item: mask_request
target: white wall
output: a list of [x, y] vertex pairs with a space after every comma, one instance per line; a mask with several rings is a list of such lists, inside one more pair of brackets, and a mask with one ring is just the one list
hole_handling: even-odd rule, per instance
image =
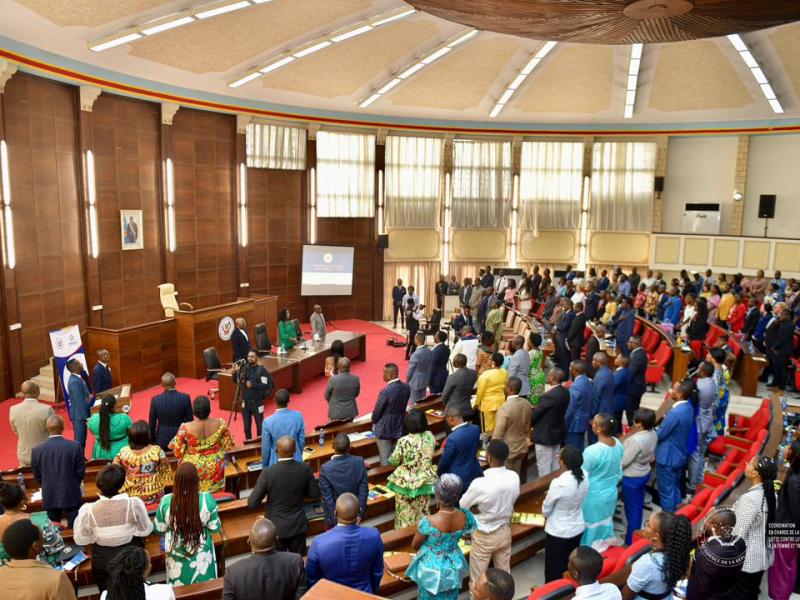
[[800, 153], [800, 135], [768, 135], [752, 136], [750, 142], [743, 230], [742, 234], [746, 236], [763, 236], [765, 220], [757, 218], [760, 194], [777, 194], [775, 219], [770, 219], [768, 233], [769, 237], [797, 238], [800, 234]]
[[668, 147], [665, 186], [663, 196], [663, 210], [662, 231], [666, 233], [687, 233], [682, 231], [682, 215], [685, 203], [720, 203], [722, 212], [720, 234], [726, 234], [728, 229], [734, 184], [737, 144], [737, 136], [717, 136], [713, 137], [670, 137]]

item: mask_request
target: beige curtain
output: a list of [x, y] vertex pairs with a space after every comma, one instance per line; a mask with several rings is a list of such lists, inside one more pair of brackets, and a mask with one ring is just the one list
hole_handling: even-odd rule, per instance
[[484, 140], [454, 140], [451, 226], [458, 228], [504, 228], [510, 226], [512, 178], [511, 142]]
[[395, 284], [397, 279], [402, 279], [404, 286], [413, 285], [421, 303], [427, 305], [424, 314], [429, 315], [432, 309], [436, 307], [435, 284], [441, 273], [441, 265], [439, 261], [419, 261], [415, 262], [384, 262], [384, 301], [383, 310], [384, 320], [392, 320], [392, 306], [391, 291]]
[[569, 230], [580, 229], [580, 220], [582, 178], [583, 146], [582, 142], [555, 142], [523, 141], [521, 150], [520, 203], [521, 227], [536, 230]]
[[246, 129], [246, 146], [247, 166], [257, 168], [300, 170], [306, 169], [306, 130], [301, 128], [257, 123], [249, 123]]
[[385, 148], [385, 173], [386, 221], [388, 227], [411, 227], [434, 228], [439, 224], [439, 202], [441, 186], [441, 171], [443, 148], [443, 139], [437, 138], [398, 136], [387, 136]]
[[372, 217], [374, 213], [375, 183], [375, 136], [371, 135], [325, 131], [320, 131], [317, 135], [317, 197], [318, 217]]

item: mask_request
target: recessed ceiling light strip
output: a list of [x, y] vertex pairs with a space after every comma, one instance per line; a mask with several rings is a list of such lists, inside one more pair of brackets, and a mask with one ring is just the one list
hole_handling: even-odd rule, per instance
[[624, 119], [632, 119], [633, 116], [637, 91], [639, 73], [643, 50], [643, 44], [632, 44], [627, 81], [624, 114]]
[[296, 60], [312, 54], [331, 46], [354, 38], [386, 25], [408, 17], [416, 13], [416, 9], [404, 7], [365, 19], [360, 20], [352, 24], [316, 38], [286, 52], [273, 56], [245, 73], [235, 80], [228, 83], [228, 87], [237, 88], [265, 74], [276, 70]]
[[554, 41], [549, 41], [542, 45], [506, 87], [503, 93], [495, 104], [489, 115], [492, 118], [496, 117], [505, 107], [509, 100], [543, 59], [553, 50], [557, 43]]
[[365, 108], [371, 105], [400, 84], [429, 65], [450, 53], [454, 49], [475, 37], [480, 32], [474, 28], [460, 33], [422, 55], [398, 71], [394, 75], [384, 82], [373, 92], [359, 103], [359, 108]]
[[752, 74], [775, 114], [782, 114], [784, 110], [765, 74], [759, 63], [753, 55], [742, 37], [738, 33], [726, 36]]
[[198, 20], [204, 20], [252, 6], [267, 3], [273, 0], [219, 0], [212, 2], [208, 2], [191, 7], [130, 27], [89, 43], [89, 48], [97, 53], [141, 38], [146, 36], [150, 36], [183, 26]]

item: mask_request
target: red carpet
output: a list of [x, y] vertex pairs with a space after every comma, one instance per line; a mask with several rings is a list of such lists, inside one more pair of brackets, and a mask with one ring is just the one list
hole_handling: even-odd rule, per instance
[[[353, 361], [351, 371], [361, 379], [361, 393], [357, 401], [361, 415], [371, 412], [379, 392], [385, 386], [382, 379], [383, 365], [388, 362], [397, 362], [404, 377], [406, 366], [404, 359], [404, 348], [389, 347], [385, 341], [396, 334], [380, 326], [362, 320], [341, 320], [332, 322], [336, 329], [367, 334], [367, 362]], [[290, 407], [303, 413], [307, 431], [311, 431], [317, 425], [327, 422], [327, 404], [323, 397], [327, 380], [321, 376], [305, 384], [303, 394], [292, 397]], [[0, 403], [0, 439], [4, 441], [0, 446], [0, 470], [17, 467], [16, 450], [16, 437], [9, 425], [9, 409], [20, 400], [12, 399]], [[159, 386], [133, 393], [131, 417], [134, 421], [141, 419], [147, 420], [151, 398], [162, 391]], [[179, 378], [177, 389], [194, 397], [208, 392], [209, 384], [202, 380]], [[241, 417], [230, 425], [237, 443], [242, 443], [244, 439]], [[219, 410], [215, 401], [212, 405], [212, 416], [227, 418], [228, 412]], [[66, 437], [72, 438], [71, 424], [63, 409], [59, 414], [66, 419]], [[87, 444], [87, 457], [91, 455], [94, 438], [90, 432]], [[265, 407], [266, 416], [275, 411], [271, 401]]]

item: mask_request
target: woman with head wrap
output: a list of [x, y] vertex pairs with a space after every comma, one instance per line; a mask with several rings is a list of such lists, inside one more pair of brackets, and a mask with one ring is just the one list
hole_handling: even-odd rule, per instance
[[463, 578], [469, 573], [469, 567], [458, 544], [462, 537], [473, 532], [476, 528], [476, 520], [470, 511], [459, 507], [459, 502], [462, 492], [462, 481], [456, 474], [448, 473], [438, 478], [435, 484], [435, 494], [439, 509], [434, 515], [423, 517], [417, 527], [411, 547], [419, 551], [404, 574], [418, 585], [418, 597], [422, 600], [436, 599], [453, 600], [458, 598]]

